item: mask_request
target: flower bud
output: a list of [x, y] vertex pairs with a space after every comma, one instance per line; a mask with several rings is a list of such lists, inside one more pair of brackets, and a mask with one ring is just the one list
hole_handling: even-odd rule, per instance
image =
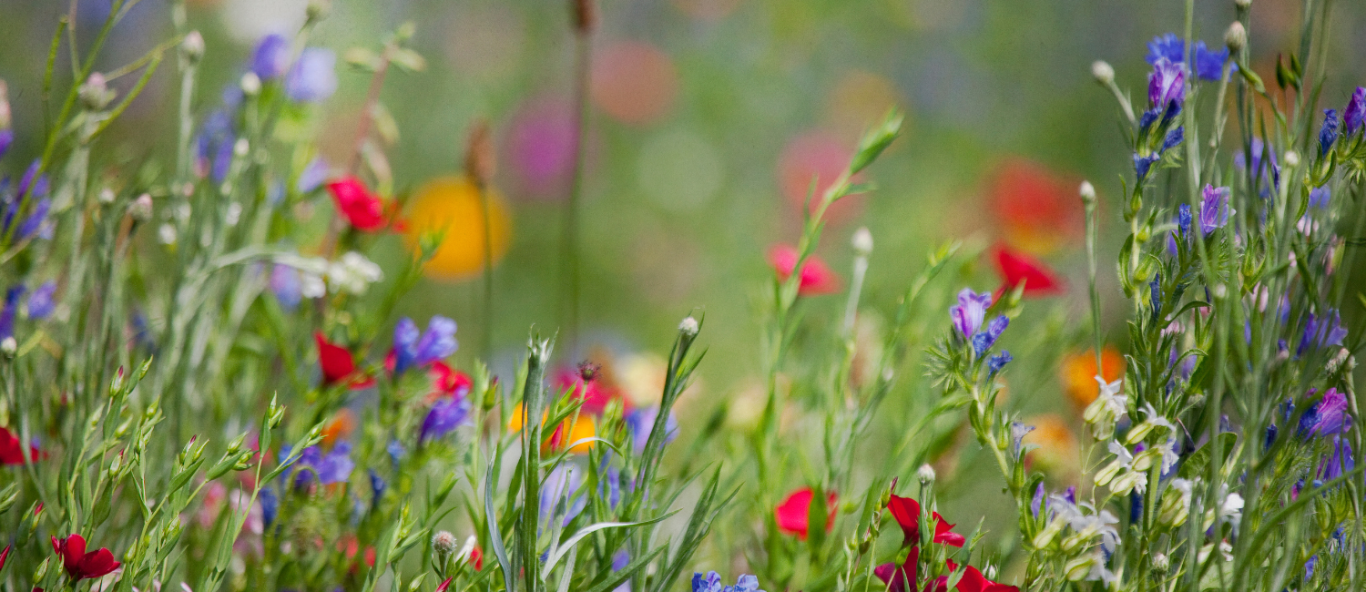
[[85, 83], [80, 86], [78, 94], [83, 104], [92, 111], [101, 111], [115, 98], [115, 92], [108, 88], [106, 78], [100, 73], [92, 73]]
[[1232, 53], [1237, 53], [1243, 49], [1247, 42], [1247, 31], [1241, 22], [1235, 21], [1228, 28], [1224, 38], [1226, 45]]
[[438, 554], [438, 557], [443, 558], [448, 557], [456, 551], [457, 540], [455, 536], [449, 531], [442, 530], [433, 535], [431, 543], [434, 551]]
[[474, 124], [467, 140], [465, 166], [466, 173], [473, 182], [482, 189], [491, 182], [496, 170], [496, 152], [490, 128], [487, 122], [481, 120]]
[[244, 95], [251, 97], [260, 94], [262, 83], [258, 75], [254, 72], [249, 71], [242, 76], [240, 80], [239, 85]]
[[928, 464], [922, 464], [917, 471], [917, 477], [922, 485], [927, 485], [934, 482], [936, 479], [936, 473], [933, 467]]
[[1252, 0], [1234, 0], [1235, 6], [1240, 9], [1245, 10], [1251, 6]]
[[13, 358], [17, 352], [17, 342], [13, 336], [9, 336], [0, 341], [0, 354], [3, 354], [7, 358]]
[[1065, 564], [1064, 569], [1065, 578], [1070, 581], [1079, 581], [1090, 575], [1092, 564], [1094, 560], [1093, 556], [1088, 555], [1073, 559]]
[[700, 326], [695, 317], [691, 316], [686, 317], [680, 322], [679, 329], [680, 333], [688, 338], [692, 338], [696, 336], [700, 330]]
[[851, 242], [856, 254], [863, 257], [867, 257], [874, 248], [873, 238], [870, 231], [865, 227], [861, 227], [855, 231], [852, 237]]
[[1092, 63], [1091, 69], [1093, 77], [1100, 83], [1104, 85], [1112, 84], [1115, 76], [1115, 72], [1112, 66], [1104, 61], [1098, 60]]
[[181, 44], [181, 50], [182, 54], [189, 64], [197, 64], [203, 55], [205, 50], [205, 42], [203, 36], [196, 30], [187, 33]]
[[244, 157], [248, 154], [250, 146], [249, 141], [245, 138], [239, 138], [234, 144], [233, 150], [234, 156], [239, 158]]
[[1297, 167], [1300, 162], [1300, 155], [1295, 151], [1291, 150], [1286, 152], [1284, 155], [1284, 161], [1289, 168]]
[[1093, 185], [1088, 181], [1083, 181], [1079, 188], [1079, 194], [1083, 202], [1088, 208], [1095, 204], [1097, 197], [1096, 191]]

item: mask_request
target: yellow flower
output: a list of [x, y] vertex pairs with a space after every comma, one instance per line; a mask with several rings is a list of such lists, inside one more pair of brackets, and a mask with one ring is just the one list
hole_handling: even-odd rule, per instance
[[[542, 452], [549, 452], [573, 442], [579, 442], [570, 448], [570, 452], [577, 454], [586, 454], [591, 450], [594, 442], [580, 442], [581, 440], [596, 437], [596, 426], [593, 417], [587, 414], [581, 414], [577, 418], [563, 422], [551, 435], [541, 434], [548, 439], [542, 444]], [[510, 433], [520, 431], [525, 425], [524, 413], [521, 405], [517, 405], [512, 412], [507, 428]], [[547, 414], [543, 414], [542, 421], [547, 418]], [[564, 435], [567, 428], [568, 436]]]
[[1101, 360], [1102, 371], [1098, 371], [1094, 350], [1070, 354], [1064, 357], [1061, 368], [1061, 377], [1066, 393], [1077, 411], [1085, 410], [1099, 395], [1099, 385], [1095, 379], [1096, 375], [1102, 375], [1107, 383], [1119, 380], [1124, 374], [1126, 361], [1118, 351], [1110, 346], [1102, 349]]
[[[485, 258], [485, 238], [484, 215], [476, 186], [464, 177], [447, 176], [434, 179], [422, 186], [413, 197], [406, 236], [410, 245], [416, 250], [420, 236], [428, 232], [445, 230], [444, 239], [424, 269], [429, 277], [450, 280], [464, 279], [482, 272]], [[492, 259], [496, 263], [507, 253], [510, 235], [510, 222], [506, 205], [495, 191], [489, 190], [487, 195], [489, 231]]]

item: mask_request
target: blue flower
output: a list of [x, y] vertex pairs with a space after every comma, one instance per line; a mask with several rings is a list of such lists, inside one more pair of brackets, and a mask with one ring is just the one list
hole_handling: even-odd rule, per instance
[[973, 336], [972, 343], [976, 356], [981, 357], [989, 350], [1009, 324], [1009, 319], [1004, 316], [998, 316], [989, 323], [986, 329]]
[[1320, 156], [1326, 156], [1328, 152], [1336, 141], [1338, 136], [1339, 121], [1336, 110], [1332, 109], [1325, 109], [1324, 114], [1324, 120], [1319, 134]]
[[1003, 351], [990, 357], [988, 361], [989, 376], [992, 376], [1002, 370], [1009, 362], [1013, 361], [1013, 356], [1007, 351]]
[[295, 310], [302, 300], [302, 289], [299, 271], [291, 266], [280, 264], [274, 264], [269, 281], [269, 287], [282, 307], [289, 312]]
[[1185, 43], [1173, 33], [1168, 33], [1156, 37], [1148, 43], [1148, 54], [1144, 60], [1153, 65], [1162, 59], [1175, 63], [1180, 63], [1184, 61]]
[[1150, 105], [1153, 109], [1165, 110], [1167, 120], [1178, 114], [1185, 98], [1185, 72], [1181, 64], [1164, 59], [1155, 62], [1153, 71], [1149, 76], [1148, 96]]
[[[1344, 111], [1343, 117], [1346, 135], [1351, 136], [1355, 135], [1366, 123], [1366, 87], [1357, 87], [1353, 93]], [[4, 150], [0, 150], [1, 156]]]
[[[1352, 471], [1354, 467], [1353, 451], [1346, 437], [1338, 435], [1333, 436], [1334, 450], [1330, 458], [1320, 469], [1320, 480], [1332, 480]], [[1316, 483], [1316, 487], [1321, 486]]]
[[1154, 320], [1159, 316], [1161, 308], [1161, 299], [1162, 295], [1161, 284], [1161, 274], [1158, 272], [1150, 282], [1150, 305]]
[[319, 102], [328, 98], [335, 92], [338, 83], [335, 71], [335, 54], [330, 50], [322, 48], [307, 48], [301, 53], [298, 60], [289, 72], [285, 82], [286, 93], [294, 101], [307, 103]]
[[579, 493], [583, 480], [579, 473], [571, 466], [562, 464], [555, 467], [542, 483], [539, 496], [540, 515], [546, 520], [550, 519], [553, 513], [563, 508], [563, 517], [562, 524], [566, 526], [583, 511], [587, 504], [587, 496]]
[[57, 285], [54, 281], [49, 281], [42, 284], [32, 292], [28, 299], [27, 305], [29, 318], [35, 320], [41, 320], [46, 318], [54, 312], [55, 308], [54, 296]]
[[976, 334], [985, 318], [986, 310], [991, 306], [992, 296], [988, 291], [977, 295], [971, 288], [964, 288], [958, 295], [958, 304], [950, 307], [949, 312], [955, 327], [964, 339], [970, 339]]
[[1297, 434], [1302, 437], [1335, 435], [1341, 433], [1350, 423], [1350, 417], [1347, 413], [1348, 403], [1346, 396], [1334, 388], [1330, 388], [1319, 401], [1312, 405], [1302, 414]]
[[1179, 234], [1183, 239], [1190, 233], [1192, 222], [1192, 212], [1189, 204], [1183, 203], [1178, 205], [1178, 212], [1177, 219]]
[[1184, 126], [1178, 126], [1168, 132], [1158, 153], [1163, 153], [1181, 144], [1184, 139]]
[[374, 508], [378, 506], [387, 488], [387, 484], [383, 478], [374, 470], [370, 469], [368, 473], [372, 494], [372, 498], [371, 507]]
[[[287, 470], [281, 474], [288, 481], [296, 466], [299, 470], [293, 479], [293, 484], [296, 489], [306, 487], [315, 476], [321, 484], [326, 485], [348, 481], [356, 465], [349, 457], [351, 446], [349, 442], [340, 442], [334, 446], [333, 450], [325, 455], [317, 445], [305, 448], [295, 460], [287, 466]], [[279, 454], [280, 463], [286, 462], [293, 449], [288, 445], [282, 445]]]
[[1202, 233], [1207, 236], [1217, 229], [1223, 227], [1227, 224], [1230, 212], [1229, 201], [1231, 190], [1225, 186], [1217, 188], [1207, 184], [1202, 192], [1200, 223]]
[[1027, 425], [1020, 422], [1012, 422], [1011, 427], [1011, 453], [1013, 458], [1019, 458], [1022, 452], [1022, 439], [1037, 428], [1032, 425]]
[[3, 157], [12, 143], [14, 138], [13, 130], [9, 129], [0, 129], [0, 157]]
[[1044, 507], [1046, 494], [1044, 484], [1041, 480], [1037, 486], [1031, 502], [1031, 511], [1036, 518]]
[[278, 498], [273, 489], [269, 487], [263, 487], [259, 493], [259, 499], [262, 510], [262, 517], [263, 525], [267, 527], [274, 523], [277, 517], [279, 503]]
[[1322, 208], [1326, 208], [1329, 204], [1331, 200], [1331, 191], [1327, 185], [1311, 189], [1308, 199], [1308, 205], [1312, 207]]
[[759, 587], [759, 583], [757, 577], [753, 575], [741, 575], [734, 586], [727, 586], [722, 584], [719, 574], [714, 571], [709, 571], [705, 576], [700, 573], [694, 573], [692, 580], [692, 592], [764, 592]]
[[1313, 313], [1309, 313], [1305, 328], [1298, 346], [1296, 354], [1301, 356], [1310, 346], [1320, 347], [1335, 346], [1340, 345], [1347, 334], [1347, 330], [1341, 325], [1340, 316], [1336, 309], [1330, 309], [1328, 313], [1320, 317]]
[[[637, 454], [643, 453], [656, 421], [659, 411], [658, 407], [650, 407], [648, 408], [635, 408], [628, 412], [624, 420], [632, 439], [632, 445]], [[674, 415], [670, 412], [665, 425], [665, 444], [672, 442], [677, 436], [679, 429], [678, 423]]]
[[409, 318], [405, 317], [399, 320], [395, 327], [394, 342], [394, 364], [393, 371], [396, 376], [410, 368], [425, 366], [450, 356], [458, 349], [458, 342], [454, 336], [457, 330], [456, 322], [443, 316], [432, 316], [426, 333], [420, 333], [415, 323]]
[[1158, 155], [1141, 156], [1138, 154], [1134, 154], [1133, 157], [1137, 179], [1141, 182], [1147, 177], [1152, 165], [1156, 163], [1159, 159]]
[[457, 394], [457, 395], [439, 400], [432, 407], [424, 420], [419, 437], [420, 441], [444, 437], [457, 429], [467, 421], [471, 404], [465, 397]]
[[396, 439], [391, 439], [389, 443], [386, 446], [386, 451], [390, 457], [391, 461], [396, 468], [400, 463], [401, 459], [406, 455], [406, 450], [400, 442]]
[[21, 284], [8, 288], [5, 294], [3, 306], [0, 310], [0, 339], [11, 337], [14, 335], [14, 319], [17, 307], [18, 300], [26, 290]]
[[251, 70], [263, 81], [268, 81], [284, 76], [288, 68], [291, 50], [290, 41], [282, 35], [276, 34], [269, 34], [260, 40], [255, 48], [251, 63]]
[[1203, 40], [1195, 43], [1192, 53], [1193, 70], [1198, 78], [1210, 81], [1217, 81], [1222, 79], [1224, 66], [1230, 56], [1229, 50], [1225, 47], [1217, 51], [1209, 50]]

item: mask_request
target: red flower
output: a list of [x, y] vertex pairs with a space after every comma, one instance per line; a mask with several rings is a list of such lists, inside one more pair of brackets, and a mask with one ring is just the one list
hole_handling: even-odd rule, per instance
[[2, 570], [7, 558], [11, 551], [11, 546], [6, 546], [0, 553], [0, 570]]
[[566, 368], [559, 371], [555, 377], [555, 387], [561, 391], [572, 391], [571, 396], [582, 399], [581, 409], [583, 413], [597, 416], [602, 414], [609, 403], [616, 399], [622, 398], [620, 392], [604, 383], [601, 379], [601, 370], [596, 369], [592, 370], [592, 377], [584, 379], [585, 369], [581, 368]]
[[78, 534], [73, 534], [61, 540], [54, 536], [50, 538], [55, 552], [61, 557], [65, 571], [72, 579], [77, 580], [102, 577], [112, 572], [120, 566], [119, 562], [114, 560], [112, 553], [106, 548], [101, 548], [95, 551], [86, 552], [86, 540]]
[[1004, 246], [999, 246], [996, 251], [996, 261], [998, 270], [1003, 279], [1002, 292], [1009, 291], [1022, 284], [1025, 286], [1022, 295], [1026, 297], [1042, 297], [1060, 294], [1064, 288], [1063, 283], [1056, 273], [1041, 262], [1021, 253], [1012, 251]]
[[1061, 244], [1078, 238], [1084, 228], [1084, 209], [1076, 194], [1080, 180], [1057, 175], [1041, 165], [1024, 159], [1012, 158], [1004, 163], [995, 173], [988, 187], [990, 206], [1001, 232], [1012, 246], [1034, 253], [1045, 253], [1053, 250]]
[[315, 338], [319, 351], [319, 360], [323, 375], [324, 384], [330, 386], [347, 381], [351, 389], [365, 388], [375, 384], [374, 378], [359, 373], [350, 351], [345, 348], [327, 341], [322, 332], [317, 332]]
[[919, 551], [918, 547], [912, 546], [905, 561], [899, 567], [894, 563], [888, 563], [877, 566], [874, 570], [874, 575], [888, 585], [888, 592], [907, 592], [914, 588], [917, 577]]
[[[809, 526], [808, 522], [810, 507], [814, 495], [812, 488], [803, 488], [792, 493], [776, 509], [775, 514], [777, 527], [784, 532], [797, 535], [802, 541], [807, 538]], [[832, 531], [837, 497], [834, 492], [827, 494], [828, 515], [826, 521], [826, 532]]]
[[[912, 498], [892, 495], [887, 508], [904, 531], [905, 541], [914, 546], [919, 542], [919, 522], [921, 511], [920, 504]], [[955, 525], [948, 523], [938, 512], [934, 512], [933, 516], [935, 520], [935, 533], [932, 542], [961, 548], [965, 542], [965, 537], [951, 531]]]
[[483, 553], [480, 547], [476, 546], [470, 551], [469, 560], [476, 571], [481, 571], [483, 564]]
[[[22, 445], [17, 437], [6, 428], [0, 427], [0, 464], [9, 465], [20, 465], [24, 464], [23, 450]], [[36, 462], [40, 457], [40, 452], [35, 446], [30, 446], [30, 460]]]
[[[979, 570], [971, 566], [966, 566], [965, 571], [955, 588], [959, 592], [1020, 592], [1018, 587], [999, 583], [988, 580]], [[940, 576], [930, 585], [926, 587], [927, 592], [947, 592], [947, 582], [948, 576]], [[947, 564], [950, 570], [956, 570], [959, 566], [953, 561], [948, 559]]]
[[[799, 275], [799, 295], [815, 295], [835, 293], [841, 289], [839, 277], [818, 257], [811, 255], [804, 263]], [[776, 245], [769, 250], [768, 259], [781, 281], [785, 281], [791, 276], [799, 258], [799, 252], [793, 247], [786, 245]]]
[[327, 186], [340, 213], [345, 216], [353, 227], [364, 232], [374, 232], [382, 229], [387, 225], [383, 201], [377, 196], [371, 193], [360, 180], [352, 176], [348, 176], [328, 184]]
[[447, 592], [448, 589], [454, 577], [448, 577], [440, 583], [434, 592]]
[[428, 368], [428, 376], [432, 381], [434, 389], [427, 398], [428, 403], [433, 403], [442, 398], [458, 395], [463, 396], [469, 392], [473, 385], [471, 377], [464, 373], [453, 369], [442, 361], [436, 361]]

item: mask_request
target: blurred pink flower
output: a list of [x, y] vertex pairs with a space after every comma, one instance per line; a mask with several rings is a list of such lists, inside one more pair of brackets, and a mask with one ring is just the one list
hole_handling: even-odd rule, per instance
[[[834, 293], [840, 291], [841, 283], [839, 277], [817, 256], [811, 255], [804, 263], [800, 271], [799, 295], [816, 295]], [[793, 272], [799, 257], [797, 249], [787, 245], [776, 245], [769, 250], [768, 259], [778, 275], [780, 281], [785, 281]]]

